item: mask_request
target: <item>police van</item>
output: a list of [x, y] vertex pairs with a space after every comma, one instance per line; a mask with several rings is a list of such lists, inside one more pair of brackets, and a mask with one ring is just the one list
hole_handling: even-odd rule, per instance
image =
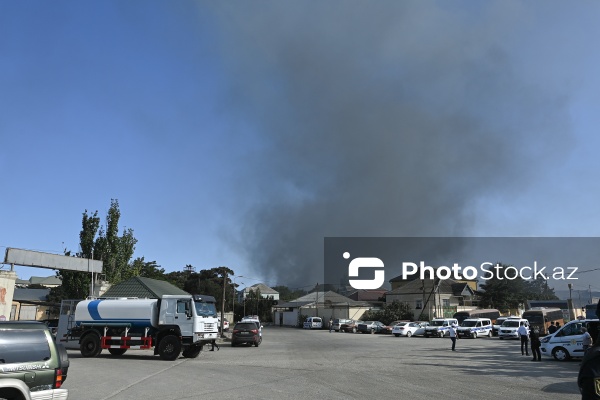
[[458, 326], [458, 320], [454, 318], [434, 318], [430, 323], [425, 329], [424, 337], [428, 337], [432, 336], [437, 337], [443, 337], [449, 335], [449, 327], [453, 325]]
[[322, 320], [320, 317], [308, 317], [303, 324], [303, 328], [306, 329], [322, 329], [323, 325]]
[[488, 318], [472, 318], [470, 319], [465, 319], [461, 325], [457, 329], [457, 335], [460, 337], [466, 337], [475, 338], [479, 337], [484, 336], [492, 337], [492, 333], [493, 329], [492, 321]]
[[568, 360], [572, 357], [584, 357], [583, 346], [583, 333], [581, 328], [585, 327], [594, 341], [598, 336], [600, 323], [599, 319], [584, 319], [571, 321], [560, 328], [554, 333], [546, 336], [541, 339], [541, 353], [549, 357], [553, 357], [557, 360], [562, 361]]

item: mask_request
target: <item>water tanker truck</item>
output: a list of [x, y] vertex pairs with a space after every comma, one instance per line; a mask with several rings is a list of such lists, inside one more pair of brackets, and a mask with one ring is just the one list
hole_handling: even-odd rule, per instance
[[176, 360], [180, 354], [187, 358], [196, 358], [205, 344], [209, 343], [218, 338], [218, 323], [214, 297], [202, 295], [165, 295], [158, 299], [119, 298], [115, 299], [92, 299], [81, 301], [77, 304], [74, 317], [74, 326], [68, 331], [66, 341], [78, 341], [82, 357], [96, 357], [106, 348], [110, 354], [117, 356], [123, 354], [129, 349], [154, 349], [154, 354], [165, 360]]

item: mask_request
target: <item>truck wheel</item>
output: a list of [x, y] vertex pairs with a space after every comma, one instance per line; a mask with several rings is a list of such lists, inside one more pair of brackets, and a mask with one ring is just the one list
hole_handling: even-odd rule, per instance
[[120, 356], [124, 354], [127, 350], [126, 348], [109, 348], [108, 351], [111, 355], [116, 356]]
[[102, 350], [100, 342], [100, 339], [98, 335], [93, 333], [90, 333], [84, 337], [81, 341], [80, 346], [80, 351], [83, 357], [95, 357], [99, 355]]
[[163, 338], [160, 342], [159, 347], [159, 352], [158, 350], [160, 356], [162, 360], [172, 361], [178, 358], [178, 357], [181, 352], [181, 345], [180, 341], [176, 336], [172, 335], [168, 335]]
[[194, 358], [198, 357], [198, 356], [202, 350], [202, 346], [194, 345], [190, 346], [182, 352], [183, 357], [188, 358]]

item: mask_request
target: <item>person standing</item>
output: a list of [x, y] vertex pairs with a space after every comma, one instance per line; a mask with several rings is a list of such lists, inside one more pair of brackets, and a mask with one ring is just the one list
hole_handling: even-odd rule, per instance
[[524, 322], [521, 322], [519, 327], [518, 330], [518, 334], [520, 338], [521, 342], [521, 349], [522, 355], [529, 355], [528, 347], [529, 335], [529, 331]]
[[332, 317], [330, 317], [329, 324], [329, 332], [330, 334], [333, 330], [333, 321]]
[[[577, 382], [582, 396], [581, 400], [600, 400], [600, 334], [593, 346], [589, 348], [582, 361], [579, 372]], [[597, 306], [597, 315], [600, 315], [600, 301]]]
[[451, 324], [449, 327], [449, 336], [452, 342], [452, 346], [451, 349], [452, 351], [456, 351], [455, 348], [457, 338], [457, 334], [456, 329], [457, 328], [456, 324]]
[[538, 332], [537, 330], [533, 330], [530, 334], [530, 344], [533, 357], [532, 361], [541, 361], [541, 350], [540, 352], [541, 343]]
[[581, 330], [583, 336], [582, 340], [583, 352], [584, 356], [586, 354], [588, 349], [592, 346], [593, 341], [591, 336], [585, 327], [582, 327]]
[[548, 334], [552, 334], [556, 332], [557, 328], [555, 325], [554, 321], [551, 321], [551, 323], [549, 327], [548, 328]]

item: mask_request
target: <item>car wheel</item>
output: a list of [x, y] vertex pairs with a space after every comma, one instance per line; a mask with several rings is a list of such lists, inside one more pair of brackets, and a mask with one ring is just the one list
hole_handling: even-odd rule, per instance
[[202, 350], [202, 346], [198, 345], [192, 345], [194, 346], [190, 346], [182, 352], [183, 357], [188, 358], [197, 358], [200, 353]]
[[231, 347], [236, 347], [236, 343], [234, 342], [232, 342], [231, 345]]
[[439, 332], [438, 335], [441, 339], [442, 338], [445, 336], [445, 333], [442, 331], [443, 332]]
[[566, 349], [562, 347], [557, 347], [553, 349], [552, 354], [556, 361], [565, 361], [570, 359], [570, 355]]
[[489, 337], [487, 338], [491, 338], [493, 335], [492, 331], [489, 331], [487, 336]]
[[95, 357], [100, 354], [102, 350], [99, 335], [92, 333], [85, 336], [81, 341], [80, 347], [80, 351], [83, 357]]
[[111, 355], [115, 356], [119, 356], [124, 354], [127, 350], [126, 348], [109, 348], [108, 351]]
[[174, 335], [168, 335], [163, 338], [160, 342], [158, 352], [162, 360], [172, 361], [178, 358], [181, 351], [181, 343], [178, 337]]
[[499, 339], [502, 340], [505, 338], [501, 336], [500, 335]]
[[478, 335], [476, 332], [472, 332], [471, 335], [472, 339], [476, 339]]
[[399, 334], [394, 334], [395, 337], [399, 337], [401, 335]]
[[375, 329], [371, 329], [370, 333], [373, 334], [375, 333]]
[[353, 327], [352, 329], [352, 333], [356, 333], [357, 331], [356, 327]]
[[410, 331], [408, 331], [406, 335], [407, 337], [411, 337], [412, 336], [412, 332]]

